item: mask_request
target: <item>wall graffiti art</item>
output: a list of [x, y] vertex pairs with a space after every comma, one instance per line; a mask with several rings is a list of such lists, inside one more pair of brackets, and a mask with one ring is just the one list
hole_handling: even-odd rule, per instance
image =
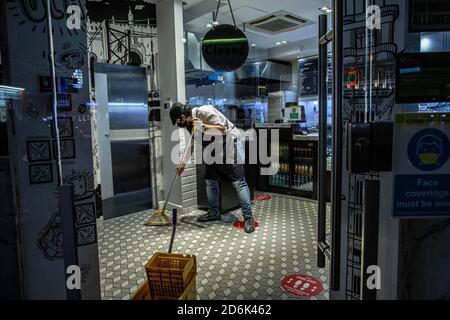
[[65, 184], [70, 184], [74, 186], [74, 201], [78, 201], [88, 199], [94, 196], [94, 177], [92, 171], [80, 171], [72, 170], [71, 174], [67, 176], [63, 179]]
[[54, 260], [63, 258], [63, 244], [62, 219], [58, 213], [54, 213], [48, 223], [44, 228], [39, 234], [37, 241], [38, 246], [43, 253], [46, 259], [50, 260]]
[[60, 54], [58, 59], [61, 64], [67, 68], [73, 70], [81, 68], [84, 65], [85, 61], [85, 55], [82, 51], [78, 49], [74, 49], [74, 50], [65, 51]]
[[30, 184], [32, 185], [39, 184], [52, 183], [53, 181], [53, 177], [52, 164], [35, 164], [29, 166], [29, 174]]
[[38, 108], [31, 103], [29, 103], [25, 110], [28, 115], [28, 116], [35, 119], [39, 117], [39, 112]]
[[[76, 158], [75, 144], [75, 140], [73, 139], [68, 139], [66, 140], [60, 140], [60, 149], [61, 159], [72, 159]], [[57, 158], [56, 141], [53, 145], [54, 151], [54, 156], [56, 160]]]
[[[42, 0], [8, 0], [8, 8], [12, 13], [12, 15], [18, 19], [18, 25], [29, 25], [33, 32], [47, 33], [47, 27], [46, 22], [47, 18], [46, 1]], [[84, 6], [82, 6], [81, 0], [51, 0], [51, 15], [53, 20], [56, 21], [62, 20], [68, 18], [67, 9], [70, 5], [78, 5], [81, 9], [81, 13], [80, 18], [83, 23], [86, 19], [86, 11]], [[55, 26], [55, 29], [59, 30], [60, 34], [72, 36], [72, 32], [68, 29], [64, 23], [59, 26]], [[85, 29], [82, 22], [81, 30], [85, 31]]]
[[90, 224], [94, 223], [96, 218], [95, 208], [95, 204], [93, 203], [85, 203], [83, 204], [75, 205], [76, 217], [76, 221], [77, 225], [81, 225]]
[[98, 171], [100, 170], [100, 166], [99, 149], [99, 145], [97, 144], [96, 143], [93, 147], [93, 156], [94, 160], [95, 170]]
[[51, 159], [50, 142], [46, 140], [38, 140], [36, 141], [28, 141], [27, 144], [27, 151], [28, 161], [31, 162], [37, 162], [50, 161]]
[[[70, 138], [74, 136], [73, 127], [73, 121], [71, 117], [67, 117], [63, 118], [58, 118], [58, 124], [59, 134], [60, 138]], [[53, 138], [57, 135], [55, 135], [55, 131], [53, 121], [52, 122], [52, 136]]]
[[83, 246], [95, 243], [97, 242], [97, 237], [96, 224], [90, 224], [92, 225], [88, 225], [82, 226], [77, 228], [77, 245], [79, 246]]
[[[371, 2], [381, 8], [382, 16], [381, 30], [366, 30], [366, 7], [362, 2], [351, 0], [344, 0], [344, 46], [343, 50], [344, 58], [344, 73], [349, 74], [358, 74], [358, 81], [353, 86], [349, 80], [344, 85], [344, 99], [343, 122], [362, 123], [367, 121], [390, 121], [394, 105], [395, 71], [395, 57], [398, 51], [396, 35], [398, 28], [401, 11], [397, 1], [392, 1], [376, 0]], [[361, 299], [362, 236], [363, 232], [362, 224], [364, 209], [365, 180], [379, 179], [379, 174], [375, 172], [365, 175], [358, 175], [347, 172], [343, 177], [343, 195], [345, 199], [343, 205], [343, 211], [347, 215], [346, 240], [347, 244], [346, 267], [346, 282], [345, 289], [346, 299], [353, 300]]]

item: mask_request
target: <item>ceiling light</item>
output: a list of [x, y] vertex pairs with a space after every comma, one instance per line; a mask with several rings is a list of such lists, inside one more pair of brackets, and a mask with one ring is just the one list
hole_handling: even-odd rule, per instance
[[215, 21], [211, 23], [213, 24], [211, 25], [216, 26], [220, 24], [220, 22], [219, 21]]
[[332, 11], [332, 9], [330, 7], [326, 6], [319, 8], [319, 12], [320, 11], [325, 14], [331, 13]]
[[211, 28], [213, 25], [210, 23], [206, 24], [207, 29], [208, 28]]
[[251, 47], [256, 47], [256, 44], [254, 42], [252, 45], [251, 43]]
[[281, 46], [281, 42], [276, 42], [275, 45], [277, 46]]
[[282, 43], [280, 44], [284, 45], [288, 44], [288, 41], [284, 40], [280, 42]]

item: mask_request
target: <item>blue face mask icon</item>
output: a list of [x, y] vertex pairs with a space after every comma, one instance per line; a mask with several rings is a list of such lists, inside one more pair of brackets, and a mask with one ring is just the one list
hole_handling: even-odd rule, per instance
[[408, 145], [408, 158], [413, 166], [422, 171], [434, 171], [440, 168], [446, 164], [450, 156], [450, 142], [446, 134], [440, 130], [433, 128], [427, 128], [416, 133], [411, 139]]
[[423, 165], [434, 165], [439, 164], [439, 160], [443, 152], [443, 146], [442, 140], [435, 136], [431, 135], [425, 135], [420, 139], [418, 144], [416, 153], [420, 160]]

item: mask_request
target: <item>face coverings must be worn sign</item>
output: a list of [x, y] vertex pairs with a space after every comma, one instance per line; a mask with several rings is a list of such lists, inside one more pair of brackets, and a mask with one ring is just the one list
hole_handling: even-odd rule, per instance
[[408, 218], [428, 218], [450, 216], [450, 113], [402, 113], [395, 116], [394, 147], [394, 186], [393, 213], [395, 217]]

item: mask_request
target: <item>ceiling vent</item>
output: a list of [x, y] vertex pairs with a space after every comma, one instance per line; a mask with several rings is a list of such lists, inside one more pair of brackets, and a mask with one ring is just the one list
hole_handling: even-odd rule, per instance
[[297, 16], [291, 13], [284, 11], [280, 11], [269, 15], [246, 23], [246, 27], [255, 31], [267, 34], [278, 34], [290, 31], [309, 25], [313, 23], [311, 20]]

